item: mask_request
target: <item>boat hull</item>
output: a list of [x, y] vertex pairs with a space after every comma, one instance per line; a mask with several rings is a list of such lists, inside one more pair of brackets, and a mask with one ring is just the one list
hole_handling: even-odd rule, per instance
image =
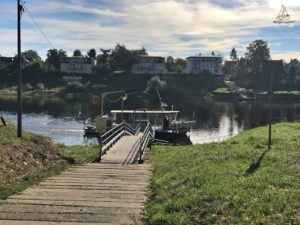
[[179, 145], [191, 145], [192, 143], [186, 133], [187, 133], [187, 130], [170, 130], [172, 129], [167, 130], [161, 129], [157, 129], [159, 130], [155, 130], [155, 139], [166, 141], [172, 144]]

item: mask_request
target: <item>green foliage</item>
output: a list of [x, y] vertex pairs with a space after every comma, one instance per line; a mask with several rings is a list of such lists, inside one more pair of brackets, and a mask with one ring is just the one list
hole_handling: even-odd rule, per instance
[[61, 49], [60, 50], [54, 49], [49, 49], [47, 53], [47, 57], [46, 62], [52, 66], [56, 70], [54, 71], [59, 71], [60, 69], [60, 62], [61, 58], [67, 57], [67, 55], [65, 51]]
[[256, 40], [249, 44], [248, 48], [247, 46], [247, 51], [249, 51], [245, 54], [247, 59], [252, 63], [254, 64], [262, 62], [264, 60], [269, 60], [270, 58], [270, 51], [268, 47], [268, 43], [266, 41], [260, 40]]
[[36, 88], [39, 90], [45, 90], [45, 87], [43, 83], [37, 83]]
[[230, 93], [233, 91], [231, 90], [226, 87], [221, 87], [223, 88], [218, 88], [213, 91], [213, 93]]
[[23, 60], [22, 59], [23, 63], [25, 61], [26, 63], [26, 60], [30, 62], [41, 62], [42, 60], [41, 58], [35, 50], [29, 50], [21, 53], [21, 57]]
[[166, 81], [164, 81], [160, 80], [159, 76], [157, 75], [153, 77], [147, 82], [147, 85], [145, 91], [148, 93], [154, 93], [152, 92], [156, 93], [156, 89], [161, 90], [162, 90], [166, 89], [167, 85]]
[[131, 71], [132, 64], [136, 62], [136, 56], [141, 55], [147, 55], [145, 48], [140, 49], [136, 50], [131, 50], [127, 49], [125, 45], [117, 44], [112, 52], [110, 56], [111, 62], [110, 66], [112, 70], [124, 71], [128, 72]]
[[25, 89], [28, 90], [32, 90], [33, 89], [32, 85], [28, 84], [27, 82], [25, 85]]
[[[49, 168], [37, 171], [33, 174], [29, 174], [21, 179], [17, 181], [7, 182], [4, 183], [0, 181], [0, 199], [4, 199], [13, 194], [19, 193], [30, 186], [37, 184], [47, 178], [58, 174], [70, 167], [70, 163], [66, 160], [62, 160], [62, 158], [71, 159], [75, 159], [74, 160], [76, 164], [80, 164], [97, 158], [99, 154], [99, 149], [98, 145], [82, 146], [66, 146], [61, 144], [57, 146], [61, 151], [64, 156], [61, 158], [57, 158], [57, 159]], [[17, 127], [7, 120], [7, 126], [0, 125], [0, 149], [2, 145], [13, 145], [16, 143], [20, 142], [20, 139], [16, 137], [17, 135], [16, 128]], [[31, 141], [35, 136], [25, 131], [23, 131], [23, 136], [21, 140], [25, 143]], [[17, 151], [19, 149], [14, 149]]]
[[[8, 126], [4, 126], [0, 125], [0, 145], [3, 144], [9, 144], [13, 143], [13, 142], [18, 140], [17, 135], [16, 126], [12, 123], [10, 121], [6, 121], [7, 125]], [[22, 134], [23, 134], [22, 137], [23, 140], [28, 140], [32, 138], [32, 135], [29, 133], [25, 131], [23, 131]]]
[[73, 54], [73, 56], [82, 56], [82, 54], [80, 50], [78, 49], [76, 49]]
[[88, 57], [95, 59], [96, 59], [96, 54], [97, 54], [95, 49], [90, 49], [87, 53]]
[[71, 158], [75, 159], [75, 163], [77, 164], [81, 164], [85, 162], [86, 161], [91, 160], [91, 161], [99, 157], [99, 147], [98, 145], [84, 146], [71, 146], [59, 145], [57, 146], [61, 149], [65, 156], [71, 157]]
[[75, 81], [73, 82], [69, 82], [67, 85], [65, 90], [68, 92], [75, 93], [81, 92], [85, 91], [85, 86], [79, 81]]
[[235, 48], [233, 48], [230, 53], [230, 56], [231, 60], [235, 61], [238, 60], [237, 52]]
[[151, 189], [145, 209], [145, 215], [144, 224], [149, 225], [160, 224], [169, 225], [174, 224], [178, 225], [195, 224], [300, 224], [300, 218], [300, 194], [300, 175], [299, 171], [300, 145], [300, 123], [282, 123], [273, 126], [273, 145], [271, 150], [267, 151], [267, 141], [268, 127], [257, 128], [239, 135], [224, 142], [199, 145], [187, 147], [166, 147], [154, 146], [153, 153], [154, 175], [151, 182]]
[[268, 42], [261, 40], [255, 40], [247, 46], [247, 51], [244, 58], [242, 56], [239, 60], [235, 49], [234, 47], [231, 51], [230, 56], [232, 60], [237, 62], [233, 67], [229, 67], [223, 69], [226, 75], [230, 75], [230, 78], [235, 81], [237, 85], [248, 88], [255, 88], [259, 89], [261, 88], [265, 88], [266, 84], [265, 80], [267, 80], [266, 76], [269, 76], [261, 70], [263, 70], [263, 62], [270, 59], [270, 51], [268, 47]]

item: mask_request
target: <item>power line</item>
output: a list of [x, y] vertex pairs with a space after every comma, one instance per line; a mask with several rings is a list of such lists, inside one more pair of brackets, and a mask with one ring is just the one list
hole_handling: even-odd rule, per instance
[[31, 18], [33, 22], [43, 36], [51, 47], [52, 49], [56, 49], [55, 48], [52, 44], [47, 36], [42, 30], [41, 28], [36, 21], [29, 10], [28, 9], [26, 5], [25, 7], [25, 2], [22, 0], [21, 1], [23, 6], [25, 10]]

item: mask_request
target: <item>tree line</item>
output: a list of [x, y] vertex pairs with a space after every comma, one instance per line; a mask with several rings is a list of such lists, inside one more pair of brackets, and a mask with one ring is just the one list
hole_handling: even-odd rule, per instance
[[[235, 48], [230, 51], [230, 57], [231, 61], [224, 64], [223, 71], [224, 76], [228, 79], [235, 82], [238, 86], [247, 88], [256, 89], [268, 89], [270, 81], [270, 72], [272, 71], [274, 78], [275, 88], [283, 90], [292, 90], [299, 89], [300, 85], [300, 82], [297, 81], [297, 75], [300, 76], [300, 62], [296, 59], [292, 59], [289, 63], [283, 62], [282, 72], [279, 66], [275, 68], [271, 68], [265, 69], [268, 60], [271, 60], [270, 50], [266, 41], [262, 40], [255, 40], [248, 45], [247, 50], [244, 56], [239, 57]], [[277, 65], [281, 65], [279, 61]]]

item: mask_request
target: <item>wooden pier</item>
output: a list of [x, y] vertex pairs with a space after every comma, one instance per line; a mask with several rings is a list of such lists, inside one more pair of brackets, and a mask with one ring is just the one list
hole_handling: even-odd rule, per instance
[[14, 195], [0, 202], [0, 225], [52, 225], [56, 224], [65, 225], [88, 225], [137, 224], [141, 217], [146, 199], [149, 182], [152, 172], [152, 168], [150, 164], [138, 164], [136, 160], [139, 157], [144, 134], [138, 134], [136, 135], [125, 135], [118, 139], [115, 144], [110, 147], [106, 154], [102, 156], [101, 163], [87, 164], [80, 166], [73, 167], [59, 175], [48, 179], [35, 186], [29, 188], [19, 195]]

